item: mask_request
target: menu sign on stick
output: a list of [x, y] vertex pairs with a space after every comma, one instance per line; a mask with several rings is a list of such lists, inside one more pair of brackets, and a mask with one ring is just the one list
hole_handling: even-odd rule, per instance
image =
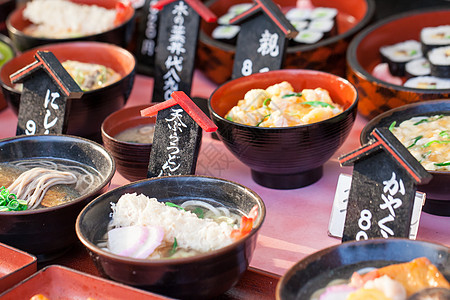
[[396, 138], [387, 128], [377, 128], [371, 133], [372, 141], [360, 148], [339, 158], [341, 165], [346, 166], [353, 165], [352, 181], [348, 201], [342, 241], [357, 240], [365, 240], [371, 238], [382, 237], [386, 238], [393, 237], [399, 237], [408, 238], [410, 234], [411, 219], [416, 191], [416, 185], [428, 183], [432, 177], [422, 166]]
[[255, 5], [241, 14], [230, 20], [230, 24], [241, 24], [240, 32], [238, 36], [232, 74], [232, 79], [237, 78], [255, 73], [281, 69], [285, 54], [285, 50], [287, 45], [287, 39], [294, 38], [298, 33], [280, 10], [277, 5], [270, 0], [254, 0]]
[[80, 98], [83, 93], [78, 85], [52, 53], [47, 51], [37, 51], [35, 56], [36, 61], [25, 67], [10, 76], [12, 83], [23, 83], [23, 89], [21, 94], [16, 135], [55, 134], [61, 134], [65, 132], [67, 125], [67, 119], [69, 107], [66, 99], [73, 98]]
[[151, 6], [157, 9], [161, 9], [160, 14], [158, 31], [162, 33], [158, 35], [155, 57], [155, 68], [153, 98], [152, 102], [158, 102], [170, 99], [171, 95], [174, 91], [182, 91], [190, 95], [199, 30], [200, 20], [200, 15], [206, 22], [212, 22], [216, 20], [216, 16], [199, 0], [162, 0]]
[[151, 116], [157, 113], [157, 118], [155, 126], [154, 140], [150, 157], [147, 178], [155, 177], [178, 175], [190, 175], [195, 173], [197, 161], [202, 135], [202, 128], [207, 132], [214, 132], [217, 128], [215, 125], [191, 99], [183, 92], [172, 92], [172, 98], [141, 111], [142, 116]]

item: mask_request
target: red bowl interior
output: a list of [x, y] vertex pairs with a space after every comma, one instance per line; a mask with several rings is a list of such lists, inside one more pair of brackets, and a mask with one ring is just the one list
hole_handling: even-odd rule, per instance
[[215, 112], [222, 117], [240, 100], [244, 98], [245, 93], [250, 90], [260, 88], [265, 89], [271, 85], [284, 81], [288, 81], [293, 86], [294, 90], [298, 92], [306, 88], [312, 89], [320, 87], [326, 89], [330, 94], [332, 100], [347, 109], [357, 100], [357, 92], [353, 85], [343, 78], [328, 73], [312, 70], [288, 69], [283, 70], [273, 71], [265, 73], [259, 73], [253, 74], [247, 77], [242, 77], [228, 82], [219, 87], [212, 95], [210, 101], [210, 105]]
[[[9, 17], [9, 21], [11, 26], [15, 29], [19, 31], [23, 31], [26, 27], [32, 24], [31, 22], [23, 18], [23, 11], [26, 7], [20, 7], [13, 12]], [[69, 0], [72, 2], [80, 4], [95, 5], [103, 7], [109, 9], [114, 9], [117, 3], [122, 2], [119, 0]], [[131, 5], [126, 8], [124, 21], [120, 24], [118, 24], [114, 27], [117, 27], [126, 22], [132, 18], [134, 14], [134, 10]]]
[[4, 244], [0, 242], [0, 261], [2, 262], [0, 265], [0, 292], [5, 290], [10, 287], [36, 272], [37, 268], [37, 261], [36, 257], [32, 255]]
[[47, 50], [52, 52], [60, 62], [71, 59], [83, 62], [100, 64], [110, 68], [117, 72], [123, 77], [129, 74], [134, 70], [135, 62], [133, 55], [124, 49], [114, 45], [110, 44], [95, 42], [73, 42], [69, 43], [51, 44], [38, 47], [27, 51], [7, 62], [0, 71], [0, 80], [12, 88], [13, 86], [11, 82], [9, 76], [22, 68], [35, 61], [34, 56], [37, 50]]

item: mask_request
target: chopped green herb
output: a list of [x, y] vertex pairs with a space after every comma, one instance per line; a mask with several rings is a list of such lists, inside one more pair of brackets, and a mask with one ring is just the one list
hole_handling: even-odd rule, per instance
[[426, 153], [422, 154], [422, 156], [424, 159], [428, 157], [432, 152], [431, 150], [427, 151]]
[[392, 131], [395, 126], [397, 122], [395, 121], [394, 121], [390, 124], [389, 129], [389, 131]]
[[282, 96], [282, 98], [286, 98], [295, 96], [296, 97], [301, 97], [302, 95], [302, 93], [290, 93], [292, 94], [287, 94]]
[[271, 98], [268, 98], [264, 100], [263, 105], [264, 106], [268, 106], [271, 100]]
[[434, 141], [431, 141], [425, 144], [424, 145], [423, 147], [425, 148], [430, 146], [431, 145], [435, 143], [439, 144], [443, 144], [450, 143], [450, 140], [441, 141], [437, 140], [432, 140]]
[[178, 205], [171, 202], [165, 202], [165, 206], [166, 205], [170, 207], [174, 207], [182, 210], [186, 210], [184, 208]]
[[413, 124], [414, 125], [419, 125], [419, 124], [428, 122], [438, 120], [444, 117], [444, 115], [438, 115], [440, 116], [436, 116], [438, 117], [434, 119], [432, 118], [426, 118], [422, 119], [419, 121]]
[[170, 256], [174, 255], [177, 249], [178, 245], [177, 243], [177, 239], [175, 238], [174, 237], [174, 242], [172, 246], [172, 247], [169, 252], [169, 256]]
[[421, 135], [416, 137], [415, 136], [413, 143], [407, 147], [408, 149], [416, 145], [417, 141], [421, 139], [422, 138], [424, 137]]
[[415, 55], [416, 53], [417, 55], [417, 50], [411, 50], [410, 53], [411, 56]]
[[230, 121], [234, 121], [233, 120], [230, 116], [226, 116], [226, 119]]
[[193, 213], [197, 215], [198, 218], [203, 219], [204, 217], [204, 211], [199, 207], [197, 207], [197, 209], [196, 207], [194, 211], [193, 209]]
[[321, 107], [328, 107], [333, 108], [335, 107], [330, 104], [325, 102], [319, 101], [305, 101], [307, 102], [303, 102], [300, 104], [305, 104], [310, 105], [316, 107], [320, 106]]
[[27, 208], [27, 202], [24, 200], [17, 199], [16, 195], [12, 193], [10, 193], [8, 189], [3, 186], [0, 189], [0, 211], [19, 211], [26, 210]]
[[439, 135], [439, 136], [446, 137], [448, 138], [449, 136], [449, 130], [444, 130], [440, 132]]
[[434, 163], [434, 165], [439, 166], [450, 166], [450, 161], [446, 162], [440, 163]]
[[257, 128], [262, 122], [266, 121], [264, 120], [270, 116], [270, 114], [269, 114], [265, 116], [264, 117], [261, 121], [256, 124]]

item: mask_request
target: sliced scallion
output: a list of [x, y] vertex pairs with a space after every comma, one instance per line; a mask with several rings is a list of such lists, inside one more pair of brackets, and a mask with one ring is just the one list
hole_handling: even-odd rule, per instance
[[392, 131], [395, 126], [397, 122], [395, 121], [394, 121], [390, 124], [389, 129], [389, 131]]
[[435, 166], [450, 166], [450, 161], [446, 162], [440, 163], [434, 163]]
[[178, 205], [171, 202], [165, 202], [165, 205], [170, 207], [174, 207], [182, 210], [186, 210], [184, 208]]
[[178, 239], [174, 238], [174, 242], [172, 246], [172, 247], [169, 252], [169, 256], [170, 256], [174, 255], [178, 247], [177, 240]]
[[305, 104], [316, 107], [328, 107], [333, 108], [335, 107], [330, 104], [325, 102], [319, 101], [305, 101], [307, 102], [303, 102], [300, 104]]
[[416, 145], [417, 141], [421, 139], [422, 137], [423, 139], [423, 135], [418, 135], [420, 136], [415, 137], [412, 144], [407, 147], [408, 149]]
[[266, 120], [265, 119], [269, 117], [271, 115], [269, 114], [265, 116], [264, 117], [261, 121], [256, 124], [257, 127], [262, 123]]
[[450, 143], [450, 140], [441, 141], [439, 140], [435, 140], [431, 141], [423, 145], [424, 148], [428, 147], [435, 143], [439, 144], [443, 144]]
[[267, 107], [269, 104], [271, 100], [271, 98], [268, 98], [264, 100], [263, 105], [263, 106]]
[[302, 93], [290, 93], [292, 94], [287, 94], [282, 96], [282, 98], [286, 98], [295, 96], [296, 97], [301, 97], [302, 95]]

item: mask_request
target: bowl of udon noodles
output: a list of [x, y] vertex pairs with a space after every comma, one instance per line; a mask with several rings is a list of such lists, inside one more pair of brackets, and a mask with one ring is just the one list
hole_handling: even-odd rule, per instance
[[450, 216], [450, 103], [450, 99], [441, 100], [437, 99], [424, 102], [415, 103], [406, 105], [386, 111], [368, 122], [361, 132], [360, 137], [361, 144], [365, 144], [369, 141], [371, 132], [376, 128], [383, 127], [390, 128], [393, 133], [411, 153], [433, 177], [428, 184], [416, 186], [419, 191], [426, 193], [426, 199], [422, 210], [428, 213], [445, 216]]
[[79, 136], [101, 142], [101, 125], [104, 119], [113, 112], [125, 106], [134, 83], [135, 73], [135, 58], [130, 52], [118, 46], [110, 44], [97, 42], [82, 42], [63, 43], [44, 45], [24, 52], [7, 62], [0, 70], [0, 82], [3, 94], [8, 104], [17, 115], [19, 109], [21, 93], [21, 85], [11, 84], [10, 75], [33, 62], [36, 51], [51, 51], [83, 90], [82, 98], [70, 100], [67, 128], [66, 134]]
[[45, 44], [76, 41], [95, 41], [111, 43], [124, 47], [128, 46], [132, 38], [135, 19], [135, 11], [129, 1], [112, 0], [32, 0], [14, 10], [5, 21], [8, 33], [18, 50], [23, 51]]
[[361, 241], [351, 241], [323, 249], [308, 256], [298, 262], [285, 273], [277, 284], [276, 293], [276, 300], [301, 300], [371, 299], [438, 300], [449, 299], [450, 291], [450, 248], [443, 245], [426, 241], [412, 240], [400, 238], [390, 238], [388, 239], [372, 239]]
[[0, 242], [4, 243], [37, 256], [39, 261], [49, 260], [61, 254], [77, 241], [75, 230], [75, 219], [84, 206], [97, 196], [106, 191], [115, 172], [115, 164], [113, 158], [101, 145], [83, 138], [66, 135], [23, 135], [0, 140], [0, 219]]
[[78, 237], [87, 249], [101, 275], [110, 279], [129, 285], [179, 299], [211, 299], [220, 295], [236, 284], [247, 268], [256, 245], [258, 234], [266, 214], [265, 206], [261, 198], [254, 192], [246, 187], [228, 180], [210, 177], [190, 175], [182, 176], [159, 177], [138, 181], [119, 187], [100, 196], [87, 205], [79, 215], [76, 224], [76, 230]]

